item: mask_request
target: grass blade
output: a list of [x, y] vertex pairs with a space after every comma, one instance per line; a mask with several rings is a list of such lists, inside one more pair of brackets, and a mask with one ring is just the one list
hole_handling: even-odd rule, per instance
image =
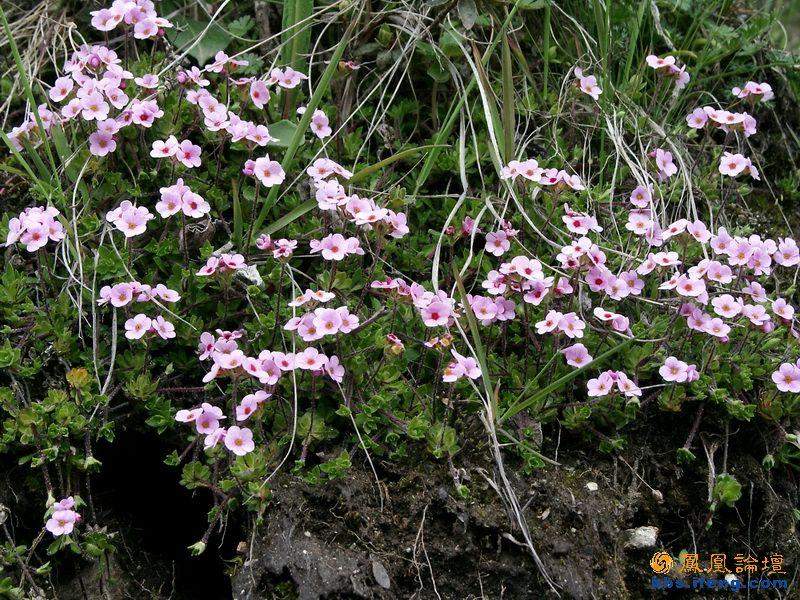
[[[283, 157], [282, 166], [284, 172], [289, 173], [294, 161], [294, 157], [307, 131], [314, 112], [330, 85], [331, 80], [338, 67], [339, 62], [358, 22], [358, 18], [352, 18], [346, 30], [337, 46], [308, 103], [306, 109]], [[252, 243], [252, 236], [257, 235], [269, 211], [276, 201], [280, 186], [272, 186], [251, 229], [251, 239], [247, 240], [248, 245]]]
[[594, 367], [606, 359], [627, 347], [634, 339], [628, 338], [585, 365], [568, 373], [542, 389], [526, 400], [515, 403], [507, 409], [505, 413], [499, 418], [499, 422], [502, 423], [522, 411], [538, 402], [550, 394], [560, 389], [585, 371], [590, 367]]

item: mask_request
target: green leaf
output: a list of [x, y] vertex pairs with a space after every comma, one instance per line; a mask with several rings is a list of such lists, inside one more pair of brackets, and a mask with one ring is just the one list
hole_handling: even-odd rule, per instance
[[215, 23], [210, 26], [204, 33], [208, 23], [190, 19], [175, 18], [176, 27], [168, 31], [167, 36], [170, 42], [179, 48], [194, 44], [187, 53], [198, 61], [200, 65], [206, 64], [217, 52], [226, 48], [232, 40], [232, 36], [224, 29]]
[[731, 507], [741, 498], [742, 485], [732, 476], [727, 474], [723, 474], [717, 477], [713, 492], [713, 496], [715, 500]]
[[297, 123], [286, 119], [284, 119], [268, 126], [269, 132], [272, 137], [278, 140], [273, 142], [268, 142], [268, 145], [281, 147], [285, 148], [289, 146], [294, 136], [296, 135], [298, 127]]
[[459, 0], [457, 7], [460, 20], [465, 29], [470, 30], [474, 26], [478, 16], [475, 0]]

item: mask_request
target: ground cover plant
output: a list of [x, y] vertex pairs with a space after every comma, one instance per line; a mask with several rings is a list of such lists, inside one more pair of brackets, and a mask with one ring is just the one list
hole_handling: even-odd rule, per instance
[[[795, 595], [800, 444], [800, 332], [797, 321], [797, 84], [792, 5], [719, 1], [534, 2], [530, 1], [200, 3], [115, 0], [110, 3], [47, 2], [2, 6], [4, 66], [0, 304], [0, 455], [5, 484], [0, 490], [0, 597], [421, 597], [649, 597], [652, 552], [669, 552], [677, 579], [688, 576], [692, 556], [728, 552], [731, 577], [743, 584], [783, 577], [779, 598]], [[757, 557], [758, 570], [734, 568], [734, 554]], [[646, 544], [629, 541], [643, 525], [657, 531]]]

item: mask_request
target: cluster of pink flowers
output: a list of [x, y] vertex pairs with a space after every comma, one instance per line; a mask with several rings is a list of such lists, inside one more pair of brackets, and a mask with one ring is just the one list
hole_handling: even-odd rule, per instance
[[746, 98], [753, 101], [768, 101], [774, 98], [774, 94], [771, 85], [765, 82], [759, 83], [748, 81], [742, 88], [738, 87], [734, 87], [731, 91], [734, 96], [741, 99]]
[[[121, 128], [133, 124], [147, 129], [164, 114], [152, 97], [130, 99], [126, 92], [131, 84], [135, 83], [148, 93], [157, 83], [157, 76], [148, 74], [136, 77], [121, 66], [121, 60], [113, 50], [101, 45], [83, 45], [74, 52], [64, 65], [65, 75], [58, 77], [48, 92], [50, 99], [57, 103], [65, 103], [59, 113], [52, 112], [44, 104], [36, 110], [46, 132], [49, 132], [53, 124], [65, 122], [76, 118], [95, 123], [96, 130], [89, 135], [89, 151], [96, 156], [104, 156], [116, 150], [116, 135]], [[22, 149], [24, 140], [35, 146], [38, 142], [36, 134], [38, 127], [35, 115], [27, 114], [21, 125], [12, 129], [9, 136], [16, 149]], [[132, 2], [128, 2], [134, 12], [142, 10]], [[136, 24], [151, 22], [149, 18], [145, 18]], [[118, 111], [115, 117], [111, 115], [112, 108]]]
[[509, 179], [513, 181], [520, 176], [525, 179], [546, 187], [551, 187], [555, 192], [568, 187], [576, 191], [584, 190], [585, 186], [577, 175], [571, 175], [562, 169], [551, 168], [547, 169], [540, 167], [537, 160], [533, 159], [527, 159], [523, 161], [512, 160], [501, 169], [500, 179]]
[[480, 367], [475, 359], [471, 357], [466, 357], [458, 353], [455, 349], [450, 349], [454, 360], [448, 363], [443, 372], [443, 381], [449, 383], [454, 382], [463, 377], [466, 377], [473, 380], [480, 378], [482, 374]]
[[548, 333], [563, 333], [571, 339], [583, 337], [586, 325], [584, 321], [580, 319], [575, 312], [571, 312], [564, 314], [555, 310], [550, 310], [543, 319], [535, 324], [537, 333], [541, 335]]
[[173, 26], [167, 19], [158, 16], [155, 11], [154, 4], [151, 0], [114, 0], [110, 8], [104, 8], [90, 12], [92, 13], [91, 25], [98, 30], [104, 32], [112, 31], [121, 23], [133, 27], [133, 34], [136, 39], [146, 39], [155, 37], [163, 34], [163, 29]]
[[75, 524], [81, 520], [81, 515], [74, 510], [75, 506], [75, 501], [73, 497], [69, 496], [53, 504], [52, 509], [52, 513], [45, 525], [46, 530], [55, 536], [69, 535], [74, 529]]
[[28, 207], [18, 216], [10, 219], [8, 225], [9, 230], [6, 239], [5, 246], [11, 246], [18, 241], [25, 245], [27, 252], [34, 252], [43, 247], [50, 241], [59, 241], [65, 238], [65, 231], [63, 226], [57, 218], [60, 212], [53, 207]]
[[642, 391], [634, 381], [632, 381], [623, 371], [606, 370], [597, 377], [590, 379], [587, 383], [587, 395], [590, 397], [601, 397], [606, 396], [614, 392], [615, 388], [626, 397], [638, 397], [642, 395]]
[[609, 323], [613, 330], [620, 333], [630, 333], [630, 323], [629, 318], [623, 315], [606, 310], [601, 307], [595, 307], [592, 312], [596, 318], [602, 322]]
[[364, 255], [364, 250], [361, 248], [359, 239], [355, 237], [344, 238], [340, 233], [328, 235], [320, 240], [311, 240], [309, 244], [312, 253], [321, 253], [322, 258], [326, 260], [340, 261], [351, 255]]
[[178, 292], [169, 288], [163, 284], [159, 284], [152, 286], [135, 281], [118, 283], [113, 286], [106, 285], [102, 287], [99, 293], [98, 305], [104, 305], [109, 303], [113, 306], [119, 308], [123, 307], [133, 302], [145, 302], [152, 301], [157, 298], [163, 301], [171, 303], [179, 301], [181, 297]]
[[201, 147], [186, 139], [179, 142], [174, 135], [170, 135], [166, 140], [155, 140], [152, 144], [150, 155], [155, 158], [167, 158], [171, 159], [187, 168], [199, 167], [202, 163], [201, 158]]
[[699, 379], [699, 374], [697, 370], [696, 365], [687, 363], [672, 356], [666, 359], [664, 363], [659, 369], [659, 373], [665, 382], [685, 383], [689, 383]]
[[[243, 428], [234, 425], [226, 429], [220, 426], [220, 421], [226, 418], [221, 409], [208, 403], [203, 403], [200, 407], [188, 410], [184, 409], [177, 412], [175, 416], [176, 421], [186, 423], [194, 423], [198, 433], [205, 436], [203, 446], [207, 449], [212, 448], [222, 442], [229, 451], [238, 456], [243, 456], [253, 451], [255, 447], [252, 431], [248, 428]], [[246, 398], [249, 407], [250, 397]], [[253, 395], [253, 400], [259, 397]]]
[[720, 173], [734, 178], [743, 173], [748, 173], [754, 180], [760, 180], [760, 176], [756, 167], [752, 164], [751, 159], [745, 157], [739, 153], [733, 154], [725, 151], [720, 159], [720, 163], [718, 169]]
[[210, 256], [207, 260], [206, 264], [196, 273], [199, 276], [210, 276], [216, 273], [223, 274], [229, 273], [248, 267], [245, 263], [244, 256], [238, 253], [223, 253], [218, 256]]
[[111, 223], [128, 238], [138, 236], [146, 231], [147, 222], [155, 217], [147, 207], [137, 206], [126, 200], [121, 203], [119, 207], [108, 212], [106, 216], [106, 220]]
[[339, 333], [347, 334], [359, 326], [359, 318], [355, 315], [351, 314], [346, 306], [335, 309], [321, 307], [300, 317], [293, 317], [285, 324], [284, 329], [291, 331], [297, 331], [303, 341], [310, 342], [320, 339], [327, 335], [335, 335]]
[[156, 334], [163, 339], [170, 339], [176, 336], [175, 328], [173, 324], [160, 316], [153, 319], [142, 313], [139, 313], [125, 322], [125, 337], [130, 340], [137, 340], [143, 338], [146, 334], [151, 333]]
[[201, 334], [199, 348], [201, 361], [211, 358], [212, 362], [211, 370], [202, 378], [205, 384], [222, 375], [235, 376], [246, 374], [256, 379], [263, 385], [274, 386], [279, 380], [283, 372], [297, 369], [308, 370], [320, 375], [324, 373], [336, 382], [342, 382], [344, 369], [336, 355], [328, 357], [311, 346], [296, 354], [263, 350], [257, 357], [247, 357], [239, 347], [237, 340], [241, 338], [242, 333], [238, 331], [233, 332], [217, 330], [218, 338], [207, 332]]
[[498, 321], [506, 321], [513, 320], [515, 316], [516, 305], [514, 301], [501, 296], [493, 298], [477, 295], [467, 294], [467, 300], [474, 315], [484, 326], [488, 326]]
[[326, 158], [318, 158], [307, 170], [307, 174], [312, 178], [315, 189], [315, 196], [320, 210], [337, 211], [342, 218], [366, 229], [370, 229], [374, 226], [387, 225], [390, 237], [400, 238], [409, 233], [406, 214], [379, 207], [372, 199], [366, 199], [354, 194], [349, 196], [337, 178], [346, 180], [352, 177], [352, 173], [334, 161]]
[[174, 185], [160, 188], [160, 199], [155, 208], [162, 218], [166, 218], [179, 212], [183, 212], [184, 215], [194, 218], [200, 218], [210, 212], [210, 206], [206, 200], [201, 196], [191, 191], [190, 187], [186, 185], [180, 177]]
[[741, 131], [747, 138], [757, 132], [757, 120], [746, 112], [741, 113], [715, 109], [709, 106], [695, 109], [685, 117], [689, 127], [696, 129], [702, 129], [708, 122], [724, 132]]
[[600, 95], [602, 94], [602, 90], [598, 84], [596, 77], [592, 75], [585, 75], [582, 68], [578, 67], [575, 67], [573, 72], [577, 80], [576, 84], [579, 90], [596, 100], [598, 100]]
[[319, 290], [315, 291], [310, 289], [305, 289], [307, 290], [288, 303], [288, 306], [293, 307], [298, 307], [310, 303], [325, 303], [335, 298], [335, 294], [331, 292], [323, 290]]
[[684, 88], [690, 80], [690, 76], [685, 66], [678, 67], [674, 56], [668, 55], [662, 58], [654, 55], [650, 55], [646, 57], [646, 63], [658, 73], [667, 78], [674, 79], [676, 89], [679, 90]]
[[257, 239], [256, 244], [257, 248], [263, 251], [271, 251], [275, 259], [287, 259], [291, 257], [298, 244], [297, 240], [291, 240], [283, 238], [273, 241], [268, 234], [261, 234]]
[[197, 90], [191, 89], [186, 92], [187, 101], [198, 106], [203, 113], [203, 124], [210, 133], [225, 131], [230, 137], [231, 142], [243, 142], [251, 149], [257, 146], [262, 147], [275, 140], [271, 135], [266, 125], [260, 124], [244, 119], [229, 109], [227, 105], [214, 97], [208, 90], [201, 88]]
[[308, 79], [308, 76], [289, 67], [284, 68], [286, 69], [273, 68], [270, 72], [267, 82], [271, 84], [276, 84], [285, 89], [292, 89], [298, 86], [303, 81]]

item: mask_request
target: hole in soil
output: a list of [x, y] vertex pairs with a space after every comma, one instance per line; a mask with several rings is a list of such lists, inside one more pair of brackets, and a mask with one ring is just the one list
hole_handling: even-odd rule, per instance
[[173, 588], [177, 599], [202, 598], [226, 600], [233, 596], [222, 556], [233, 555], [236, 536], [233, 531], [229, 531], [219, 549], [219, 536], [212, 535], [205, 552], [198, 557], [192, 557], [187, 547], [200, 540], [207, 527], [207, 512], [211, 507], [211, 501], [207, 494], [200, 492], [193, 494], [179, 484], [180, 469], [164, 465], [163, 460], [168, 452], [163, 446], [163, 439], [148, 431], [117, 431], [118, 436], [114, 443], [98, 449], [98, 458], [103, 464], [101, 475], [95, 483], [94, 495], [100, 511], [110, 513], [134, 559], [139, 551], [147, 554], [146, 560], [164, 563], [164, 570], [173, 581], [165, 581], [162, 590], [168, 595]]

